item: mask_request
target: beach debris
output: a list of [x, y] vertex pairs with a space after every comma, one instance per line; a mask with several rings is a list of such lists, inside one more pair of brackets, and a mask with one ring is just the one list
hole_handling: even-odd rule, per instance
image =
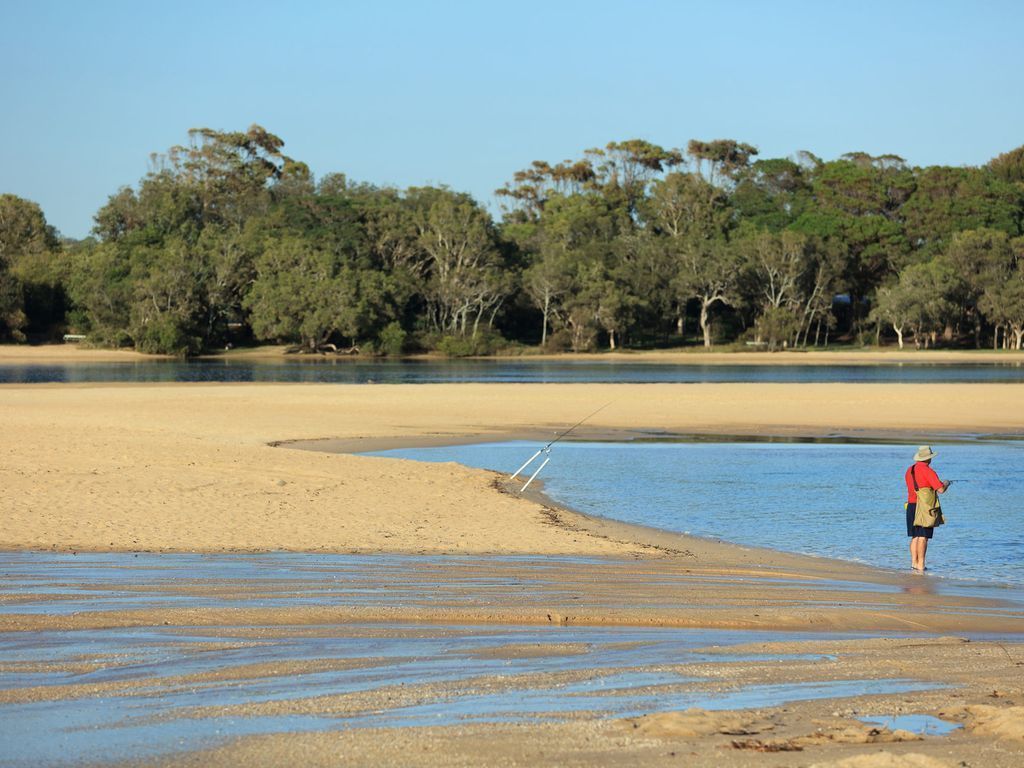
[[817, 745], [828, 743], [855, 744], [888, 743], [923, 740], [921, 735], [902, 729], [891, 730], [884, 727], [858, 725], [851, 725], [830, 731], [820, 730], [813, 734], [796, 738], [794, 742], [804, 746]]
[[804, 748], [788, 740], [775, 740], [763, 741], [759, 739], [748, 739], [744, 740], [735, 740], [731, 741], [731, 747], [735, 749], [749, 750], [768, 753], [775, 752], [803, 751]]
[[288, 355], [297, 354], [301, 355], [308, 354], [314, 354], [325, 355], [329, 353], [337, 355], [357, 355], [361, 352], [357, 344], [349, 347], [339, 347], [332, 343], [319, 343], [311, 346], [301, 345], [293, 345], [285, 348], [283, 354]]

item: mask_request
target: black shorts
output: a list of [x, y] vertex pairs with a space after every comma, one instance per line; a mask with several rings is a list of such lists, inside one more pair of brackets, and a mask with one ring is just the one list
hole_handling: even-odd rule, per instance
[[906, 519], [907, 535], [910, 537], [923, 537], [927, 539], [932, 539], [934, 528], [918, 526], [914, 525], [914, 521], [916, 510], [916, 503], [909, 503], [906, 507]]

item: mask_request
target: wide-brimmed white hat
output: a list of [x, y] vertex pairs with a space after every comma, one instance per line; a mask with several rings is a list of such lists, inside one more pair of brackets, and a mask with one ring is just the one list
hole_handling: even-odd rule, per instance
[[933, 452], [930, 446], [920, 446], [917, 452], [914, 456], [914, 461], [927, 461], [935, 457], [937, 454]]

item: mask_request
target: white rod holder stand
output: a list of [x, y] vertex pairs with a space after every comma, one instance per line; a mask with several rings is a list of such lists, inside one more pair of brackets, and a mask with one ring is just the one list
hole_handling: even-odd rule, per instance
[[540, 465], [537, 469], [530, 477], [520, 490], [520, 493], [524, 492], [550, 460], [550, 455], [548, 451], [548, 454]]
[[510, 481], [515, 479], [545, 450], [543, 447], [532, 456], [510, 477]]

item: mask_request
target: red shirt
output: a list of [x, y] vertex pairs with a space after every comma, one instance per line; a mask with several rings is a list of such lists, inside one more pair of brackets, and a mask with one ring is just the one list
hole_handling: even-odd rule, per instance
[[916, 503], [917, 496], [911, 474], [913, 471], [918, 487], [929, 487], [938, 491], [943, 485], [936, 473], [929, 465], [923, 462], [917, 462], [906, 471], [905, 480], [908, 491], [908, 503]]

